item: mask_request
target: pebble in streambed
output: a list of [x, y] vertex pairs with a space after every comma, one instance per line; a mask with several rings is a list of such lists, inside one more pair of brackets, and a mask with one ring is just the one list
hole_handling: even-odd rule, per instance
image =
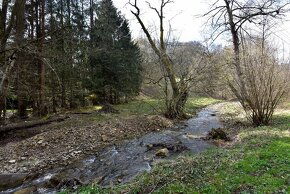
[[54, 193], [64, 188], [75, 189], [83, 185], [94, 183], [104, 186], [110, 186], [117, 184], [127, 183], [140, 173], [145, 171], [149, 172], [156, 160], [162, 161], [176, 156], [185, 150], [189, 150], [193, 153], [199, 153], [213, 146], [213, 145], [200, 139], [200, 137], [204, 137], [212, 128], [221, 128], [222, 126], [218, 119], [216, 111], [206, 108], [198, 113], [198, 117], [190, 119], [182, 125], [168, 130], [150, 133], [140, 138], [124, 142], [124, 143], [107, 148], [103, 152], [98, 155], [88, 157], [81, 161], [77, 161], [70, 165], [65, 167], [54, 169], [46, 174], [37, 177], [33, 180], [25, 181], [21, 184], [14, 186], [14, 188], [8, 188], [0, 193], [12, 193], [18, 190], [33, 188], [35, 189], [34, 193]]

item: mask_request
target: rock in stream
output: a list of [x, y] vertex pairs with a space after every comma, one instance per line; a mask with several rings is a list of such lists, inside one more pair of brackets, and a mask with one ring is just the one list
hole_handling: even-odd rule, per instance
[[77, 161], [70, 165], [54, 169], [29, 181], [25, 181], [25, 178], [16, 176], [17, 184], [4, 185], [6, 187], [0, 187], [0, 193], [12, 193], [16, 192], [27, 191], [31, 188], [33, 188], [34, 193], [54, 193], [64, 188], [75, 189], [80, 186], [95, 183], [104, 186], [109, 186], [122, 183], [127, 183], [140, 173], [146, 171], [150, 171], [155, 160], [165, 160], [176, 156], [183, 151], [187, 150], [193, 153], [199, 153], [213, 146], [208, 142], [202, 140], [201, 137], [205, 137], [209, 131], [214, 128], [222, 128], [215, 111], [209, 108], [206, 108], [199, 112], [197, 118], [193, 118], [178, 126], [168, 130], [150, 133], [140, 138], [124, 142], [121, 144], [106, 148], [104, 151], [97, 155], [88, 157], [82, 160]]

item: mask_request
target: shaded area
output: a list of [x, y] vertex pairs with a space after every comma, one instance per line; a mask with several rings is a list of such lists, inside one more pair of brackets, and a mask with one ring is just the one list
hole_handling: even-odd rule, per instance
[[1, 126], [0, 129], [0, 135], [1, 133], [0, 140], [0, 146], [2, 146], [10, 142], [20, 141], [34, 136], [42, 132], [41, 130], [29, 129], [32, 128], [50, 124], [54, 122], [60, 122], [64, 121], [70, 117], [68, 116], [58, 116], [60, 117], [50, 118], [46, 120], [42, 120], [26, 121], [20, 123], [5, 125], [7, 126]]

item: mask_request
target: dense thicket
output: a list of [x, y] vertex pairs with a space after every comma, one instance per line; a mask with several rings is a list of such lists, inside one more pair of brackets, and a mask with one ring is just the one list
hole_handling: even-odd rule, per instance
[[31, 108], [34, 115], [43, 115], [49, 112], [54, 112], [61, 108], [73, 108], [86, 105], [88, 98], [93, 98], [96, 103], [118, 103], [123, 100], [127, 100], [138, 93], [141, 82], [141, 60], [139, 48], [132, 40], [127, 20], [122, 16], [114, 6], [111, 0], [96, 1], [92, 0], [24, 0], [9, 1], [3, 0], [0, 6], [0, 35], [1, 40], [0, 55], [1, 96], [0, 101], [1, 118], [5, 117], [6, 109], [17, 108], [19, 117], [27, 117], [27, 108]]

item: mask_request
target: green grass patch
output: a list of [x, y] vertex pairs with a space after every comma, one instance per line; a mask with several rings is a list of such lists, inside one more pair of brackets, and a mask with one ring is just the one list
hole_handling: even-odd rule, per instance
[[186, 104], [185, 109], [186, 113], [192, 114], [192, 115], [196, 114], [196, 112], [200, 109], [209, 105], [214, 104], [222, 101], [215, 99], [207, 97], [200, 97], [196, 96], [198, 97], [189, 98]]
[[[125, 116], [136, 115], [143, 115], [162, 114], [165, 110], [165, 101], [161, 100], [149, 98], [145, 99], [133, 101], [125, 104], [117, 105], [114, 107], [119, 110], [120, 110], [121, 115]], [[190, 114], [194, 114], [200, 109], [211, 104], [213, 104], [218, 102], [220, 101], [212, 98], [204, 97], [195, 97], [193, 98], [189, 98], [185, 106], [185, 111]]]
[[147, 98], [149, 99], [145, 99], [133, 101], [130, 102], [125, 104], [115, 105], [114, 107], [118, 110], [120, 111], [121, 116], [141, 115], [148, 115], [157, 114], [161, 113], [164, 107], [164, 103], [160, 100], [154, 99]]
[[198, 155], [192, 155], [188, 154], [180, 157], [173, 162], [162, 163], [157, 165], [152, 172], [142, 174], [132, 182], [126, 185], [117, 186], [107, 189], [102, 189], [96, 186], [90, 186], [82, 189], [77, 192], [86, 194], [93, 193], [190, 193], [290, 193], [290, 151], [290, 138], [289, 134], [290, 126], [290, 115], [275, 115], [272, 126], [266, 126], [255, 128], [246, 128], [238, 134], [239, 142], [233, 147], [225, 149], [219, 148], [215, 148]]
[[[113, 105], [113, 107], [119, 111], [119, 114], [112, 113], [104, 114], [99, 114], [97, 111], [101, 109], [101, 106], [94, 106], [86, 107], [75, 110], [70, 111], [67, 113], [93, 113], [91, 114], [79, 114], [77, 118], [73, 120], [69, 120], [69, 122], [63, 122], [59, 124], [55, 128], [69, 127], [73, 127], [78, 126], [78, 127], [87, 126], [87, 125], [117, 119], [128, 118], [132, 116], [156, 115], [163, 113], [165, 108], [165, 104], [163, 100], [154, 99], [150, 98], [143, 98], [145, 97], [139, 99], [122, 104], [118, 105]], [[191, 114], [195, 114], [199, 109], [211, 104], [218, 102], [218, 101], [211, 98], [201, 97], [196, 97], [188, 99], [185, 109]], [[50, 118], [47, 115], [47, 118], [42, 118], [45, 119]]]
[[101, 106], [90, 106], [86, 107], [82, 107], [79, 109], [77, 110], [80, 112], [88, 112], [97, 111], [101, 109], [103, 107]]
[[[162, 114], [165, 110], [165, 102], [162, 100], [155, 99], [149, 98], [141, 98], [143, 99], [138, 99], [130, 102], [118, 105], [114, 105], [114, 108], [120, 111], [120, 113], [118, 114], [112, 114], [100, 115], [96, 114], [91, 116], [92, 117], [87, 117], [87, 119], [95, 121], [99, 121], [111, 119], [116, 118], [124, 118], [135, 115], [151, 115]], [[212, 98], [202, 97], [198, 97], [198, 96], [193, 98], [189, 98], [187, 102], [185, 107], [185, 111], [190, 114], [194, 114], [200, 109], [211, 104], [219, 102], [219, 101]], [[101, 106], [91, 106], [93, 107], [89, 107], [83, 108], [77, 111], [84, 112], [92, 112], [101, 109]]]

